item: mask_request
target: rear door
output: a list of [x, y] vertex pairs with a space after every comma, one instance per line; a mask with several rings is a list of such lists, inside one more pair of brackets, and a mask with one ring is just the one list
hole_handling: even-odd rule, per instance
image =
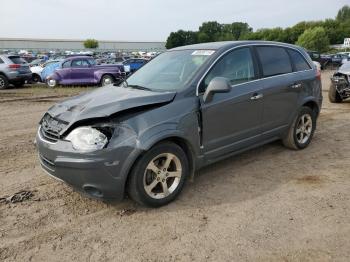
[[277, 46], [257, 46], [256, 49], [257, 56], [259, 60], [261, 71], [261, 80], [262, 92], [264, 99], [262, 125], [263, 134], [264, 138], [278, 135], [283, 129], [287, 127], [296, 109], [298, 97], [300, 92], [299, 86], [300, 82], [296, 81], [293, 72], [293, 66], [287, 50], [283, 47]]

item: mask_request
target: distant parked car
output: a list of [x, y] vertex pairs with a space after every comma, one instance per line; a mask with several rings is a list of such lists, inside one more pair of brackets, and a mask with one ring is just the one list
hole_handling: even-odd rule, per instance
[[103, 86], [114, 83], [116, 81], [124, 78], [126, 74], [123, 65], [97, 65], [95, 60], [93, 58], [86, 56], [76, 56], [65, 59], [51, 75], [47, 77], [46, 82], [49, 87], [54, 87], [58, 85], [94, 85], [98, 84]]
[[316, 61], [312, 61], [319, 71], [320, 69], [321, 71], [321, 64], [320, 63]]
[[[45, 68], [50, 65], [60, 62], [59, 60], [51, 60], [47, 62], [46, 63], [31, 67], [30, 68], [30, 69], [32, 73], [32, 82], [36, 82], [34, 83], [40, 82], [44, 82], [45, 78], [42, 78], [42, 73]], [[54, 70], [54, 69], [50, 72], [52, 73]]]
[[340, 54], [334, 54], [336, 55], [332, 55], [331, 59], [332, 65], [336, 66], [340, 66], [342, 64], [343, 56]]
[[139, 58], [135, 59], [130, 59], [123, 62], [124, 67], [125, 66], [129, 66], [130, 67], [130, 71], [133, 72], [137, 71], [139, 69], [145, 64], [149, 61], [148, 60]]
[[30, 68], [31, 67], [34, 67], [39, 66], [45, 63], [45, 60], [41, 59], [36, 59], [34, 60], [28, 64]]
[[327, 65], [331, 63], [331, 58], [327, 58], [323, 55], [318, 52], [314, 51], [307, 51], [312, 60], [319, 63], [321, 67], [321, 69], [325, 69]]
[[19, 56], [13, 55], [0, 55], [0, 89], [4, 89], [8, 88], [9, 84], [12, 84], [16, 87], [20, 87], [24, 85], [26, 80], [30, 80], [32, 78], [32, 74], [26, 61]]
[[329, 98], [330, 102], [335, 103], [340, 103], [344, 100], [349, 98], [350, 96], [350, 62], [348, 62], [343, 64], [333, 76], [331, 79], [331, 85], [329, 89]]

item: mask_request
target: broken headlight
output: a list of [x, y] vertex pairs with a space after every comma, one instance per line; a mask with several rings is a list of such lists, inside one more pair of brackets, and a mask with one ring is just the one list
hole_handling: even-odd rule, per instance
[[90, 152], [98, 150], [103, 149], [108, 142], [108, 136], [103, 133], [97, 129], [92, 127], [87, 126], [85, 127], [79, 127], [75, 129], [69, 133], [65, 140], [66, 140], [71, 142], [74, 149], [78, 151], [85, 152]]

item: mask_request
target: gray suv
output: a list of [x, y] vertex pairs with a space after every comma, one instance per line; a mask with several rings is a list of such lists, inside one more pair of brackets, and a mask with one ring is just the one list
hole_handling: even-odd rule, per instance
[[25, 81], [32, 79], [32, 73], [26, 61], [19, 56], [15, 55], [0, 55], [0, 89], [4, 89], [8, 88], [11, 83], [16, 87], [20, 87], [24, 85]]
[[122, 199], [125, 193], [141, 204], [156, 207], [164, 205], [175, 199], [181, 191], [187, 179], [193, 176], [195, 171], [207, 165], [241, 152], [277, 140], [282, 140], [286, 147], [297, 150], [306, 148], [312, 139], [322, 102], [320, 74], [305, 51], [297, 46], [273, 42], [244, 41], [209, 43], [182, 47], [170, 50], [158, 56], [117, 86], [110, 85], [59, 103], [49, 109], [40, 122], [36, 142], [42, 167], [50, 175], [95, 198]]

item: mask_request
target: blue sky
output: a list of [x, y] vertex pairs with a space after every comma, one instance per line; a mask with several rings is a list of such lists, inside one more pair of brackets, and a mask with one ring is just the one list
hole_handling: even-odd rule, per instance
[[2, 9], [0, 17], [0, 38], [9, 37], [54, 38], [83, 39], [91, 37], [101, 40], [112, 40], [165, 41], [170, 32], [180, 29], [191, 30], [196, 30], [203, 21], [217, 21], [221, 23], [230, 23], [236, 21], [248, 22], [254, 29], [279, 26], [284, 27], [291, 26], [300, 21], [307, 20], [316, 20], [335, 17], [339, 8], [346, 4], [350, 4], [349, 0], [273, 0], [269, 1], [253, 0], [246, 0], [242, 1], [232, 0], [143, 0], [122, 1], [117, 0], [1, 0]]

